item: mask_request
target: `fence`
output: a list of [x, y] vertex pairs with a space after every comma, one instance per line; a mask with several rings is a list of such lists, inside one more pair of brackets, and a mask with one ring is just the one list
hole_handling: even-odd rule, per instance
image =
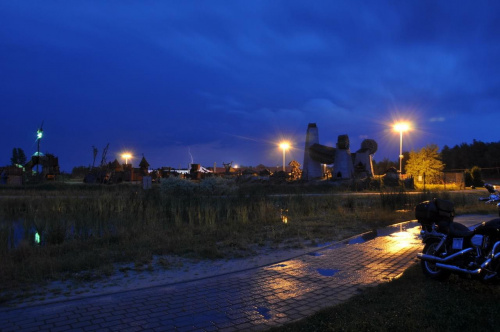
[[434, 178], [433, 181], [429, 181], [426, 177], [425, 173], [416, 177], [415, 182], [420, 185], [423, 185], [424, 189], [426, 184], [438, 184], [442, 185], [445, 190], [447, 185], [456, 187], [460, 189], [465, 189], [465, 179], [464, 172], [440, 172], [439, 178]]

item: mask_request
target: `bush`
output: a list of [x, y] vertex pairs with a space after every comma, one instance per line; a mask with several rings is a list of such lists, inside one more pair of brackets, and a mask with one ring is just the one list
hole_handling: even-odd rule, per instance
[[476, 187], [482, 187], [484, 184], [481, 174], [481, 168], [477, 167], [479, 166], [474, 166], [471, 170], [472, 180], [472, 184]]
[[199, 186], [200, 191], [205, 194], [213, 194], [217, 195], [232, 194], [236, 192], [238, 188], [237, 187], [234, 180], [230, 179], [227, 179], [219, 177], [209, 177], [202, 180]]
[[160, 189], [163, 194], [170, 195], [190, 195], [194, 193], [197, 189], [198, 185], [189, 180], [184, 179], [179, 177], [170, 177], [161, 180], [160, 185]]

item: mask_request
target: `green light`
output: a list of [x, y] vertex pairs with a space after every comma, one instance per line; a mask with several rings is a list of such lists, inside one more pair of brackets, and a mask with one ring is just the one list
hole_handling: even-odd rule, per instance
[[40, 128], [37, 132], [37, 139], [41, 139], [43, 136], [43, 132]]
[[40, 236], [38, 232], [36, 232], [35, 235], [35, 239], [34, 239], [36, 244], [40, 244]]

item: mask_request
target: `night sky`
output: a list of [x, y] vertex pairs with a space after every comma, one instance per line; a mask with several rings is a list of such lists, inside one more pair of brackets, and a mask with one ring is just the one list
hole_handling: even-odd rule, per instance
[[103, 148], [109, 143], [107, 160], [112, 161], [124, 151], [131, 151], [135, 157], [132, 162], [136, 167], [143, 154], [153, 168], [168, 166], [185, 168], [192, 162], [208, 166], [232, 161], [239, 165], [282, 165], [282, 153], [276, 145], [283, 138], [293, 143], [293, 149], [287, 152], [287, 162], [294, 159], [302, 163], [307, 123], [318, 123], [320, 143], [334, 147], [339, 135], [349, 134], [352, 152], [358, 150], [363, 139], [372, 138], [378, 142], [377, 161], [388, 158], [397, 162], [399, 153], [399, 134], [391, 130], [391, 123], [399, 119], [412, 121], [413, 130], [403, 135], [403, 151], [418, 150], [428, 144], [437, 144], [440, 148], [473, 141], [500, 142], [500, 1], [275, 1], [20, 1], [0, 0], [0, 106], [2, 117], [0, 135], [0, 165], [9, 165], [13, 147], [21, 147], [29, 156], [36, 151], [36, 131], [43, 121], [44, 137], [41, 142], [41, 152], [58, 155], [62, 170], [70, 172], [74, 166], [88, 166], [93, 161], [92, 146], [99, 148], [99, 161]]

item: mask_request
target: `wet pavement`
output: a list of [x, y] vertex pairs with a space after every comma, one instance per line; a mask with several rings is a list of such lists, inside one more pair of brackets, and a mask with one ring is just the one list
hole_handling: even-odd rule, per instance
[[[5, 331], [189, 331], [260, 331], [304, 318], [324, 308], [343, 302], [364, 289], [397, 278], [410, 266], [416, 262], [416, 255], [422, 248], [419, 223], [410, 222], [367, 233], [292, 259], [266, 266], [188, 282], [169, 284], [142, 289], [20, 308], [0, 308], [0, 330]], [[458, 216], [456, 221], [469, 226], [488, 220], [488, 216]]]

